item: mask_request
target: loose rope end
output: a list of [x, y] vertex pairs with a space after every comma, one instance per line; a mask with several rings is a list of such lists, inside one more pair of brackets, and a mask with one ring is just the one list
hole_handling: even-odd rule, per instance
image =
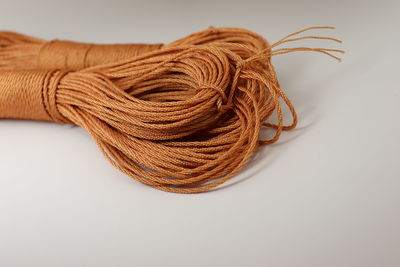
[[[308, 39], [312, 39], [332, 41], [338, 43], [343, 43], [342, 40], [336, 38], [324, 36], [316, 36], [312, 35], [296, 37], [291, 39], [290, 37], [296, 36], [307, 31], [313, 30], [324, 29], [336, 29], [332, 26], [315, 26], [313, 27], [309, 27], [290, 34], [281, 39], [275, 43], [271, 45], [271, 49], [272, 48], [276, 47], [285, 43], [296, 42], [302, 40]], [[344, 54], [345, 52], [344, 50], [336, 49], [321, 48], [299, 47], [294, 47], [292, 48], [283, 48], [272, 50], [272, 55], [285, 54], [298, 51], [312, 51], [322, 53], [331, 57], [341, 62], [342, 59], [332, 53], [339, 53]]]

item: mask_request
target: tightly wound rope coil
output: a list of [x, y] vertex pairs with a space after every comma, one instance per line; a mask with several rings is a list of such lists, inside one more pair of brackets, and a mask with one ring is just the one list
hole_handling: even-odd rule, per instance
[[[73, 123], [87, 130], [96, 142], [104, 155], [113, 165], [128, 175], [145, 184], [164, 191], [180, 193], [195, 193], [207, 191], [232, 178], [246, 163], [259, 146], [275, 143], [283, 131], [292, 129], [298, 124], [295, 109], [280, 87], [270, 56], [299, 51], [313, 51], [323, 53], [337, 59], [333, 52], [343, 53], [343, 50], [305, 47], [285, 48], [275, 48], [283, 44], [304, 39], [325, 39], [341, 42], [331, 37], [308, 36], [296, 37], [301, 33], [316, 29], [330, 29], [334, 27], [311, 27], [289, 35], [272, 45], [260, 36], [247, 30], [235, 28], [210, 28], [165, 45], [128, 44], [124, 45], [98, 45], [59, 41], [47, 42], [43, 40], [11, 32], [0, 32], [0, 118], [10, 118], [53, 121], [59, 123]], [[283, 114], [280, 99], [287, 105], [292, 115], [292, 124], [283, 125]], [[275, 128], [274, 136], [266, 140], [260, 140], [261, 128]], [[275, 113], [277, 124], [268, 122]]]

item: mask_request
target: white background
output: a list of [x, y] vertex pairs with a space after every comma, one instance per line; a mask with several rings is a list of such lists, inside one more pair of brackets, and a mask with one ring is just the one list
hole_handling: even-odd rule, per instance
[[269, 266], [302, 266], [400, 267], [400, 170], [399, 166], [400, 132], [399, 44], [400, 40], [398, 15], [400, 7], [399, 1], [226, 1], [167, 1], [163, 2], [105, 1], [10, 1], [0, 0], [0, 28], [49, 39], [57, 38], [100, 43], [125, 42], [165, 43], [211, 26], [234, 26], [247, 28], [264, 36], [271, 42], [301, 28], [318, 25], [337, 25], [336, 31], [319, 31], [319, 35], [335, 36], [345, 40], [342, 45], [316, 40], [301, 44], [319, 47], [343, 48], [347, 51], [341, 64], [320, 54], [303, 52], [273, 58], [283, 88], [296, 106], [300, 119], [299, 129], [284, 135], [279, 143], [262, 150], [246, 169], [233, 179], [234, 185], [211, 193], [192, 195], [181, 195], [161, 192], [136, 182], [118, 171], [107, 162], [87, 133], [78, 127], [39, 122], [8, 120], [0, 121], [0, 266]]

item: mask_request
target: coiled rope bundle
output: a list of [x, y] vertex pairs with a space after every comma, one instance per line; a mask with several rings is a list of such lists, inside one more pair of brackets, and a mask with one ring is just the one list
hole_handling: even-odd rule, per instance
[[[343, 52], [342, 50], [304, 47], [273, 49], [284, 43], [311, 38], [337, 40], [329, 37], [306, 36], [290, 38], [307, 30], [332, 27], [312, 27], [289, 35], [272, 45], [258, 35], [246, 30], [229, 28], [211, 28], [166, 45], [130, 45], [129, 52], [134, 50], [133, 55], [120, 57], [121, 45], [114, 54], [112, 46], [103, 49], [102, 57], [88, 56], [96, 45], [92, 45], [82, 53], [70, 52], [75, 49], [81, 51], [82, 43], [68, 44], [77, 47], [58, 51], [65, 56], [52, 60], [42, 60], [42, 55], [46, 42], [38, 39], [8, 32], [0, 34], [0, 118], [12, 118], [53, 121], [59, 123], [72, 123], [85, 128], [97, 143], [103, 153], [113, 165], [128, 175], [147, 185], [166, 191], [181, 193], [196, 193], [206, 191], [223, 183], [236, 174], [246, 163], [259, 146], [276, 142], [282, 131], [296, 127], [297, 119], [294, 108], [279, 86], [276, 74], [271, 62], [271, 56], [298, 51], [317, 51], [336, 58], [331, 52]], [[292, 113], [293, 121], [290, 125], [284, 126], [280, 98], [286, 103]], [[276, 128], [274, 136], [267, 140], [259, 140], [262, 127]], [[277, 125], [268, 122], [274, 112], [277, 116]], [[29, 70], [21, 70], [27, 66], [34, 66]]]

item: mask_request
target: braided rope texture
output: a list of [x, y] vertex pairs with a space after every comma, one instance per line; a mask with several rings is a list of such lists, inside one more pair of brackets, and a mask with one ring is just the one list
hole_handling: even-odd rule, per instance
[[[340, 60], [334, 53], [343, 53], [343, 50], [305, 47], [285, 48], [276, 48], [284, 44], [305, 39], [324, 39], [341, 42], [335, 38], [315, 36], [298, 36], [303, 32], [320, 29], [330, 29], [334, 27], [311, 27], [288, 35], [271, 45], [262, 37], [248, 30], [237, 28], [216, 28], [212, 27], [167, 44], [125, 44], [99, 45], [55, 40], [48, 42], [44, 40], [11, 32], [0, 32], [0, 118], [44, 120], [60, 123], [73, 123], [85, 129], [93, 138], [106, 158], [119, 170], [145, 184], [164, 191], [179, 193], [198, 193], [208, 191], [227, 181], [240, 171], [260, 146], [272, 144], [278, 140], [282, 132], [295, 128], [297, 121], [295, 109], [281, 88], [271, 61], [271, 56], [299, 51], [312, 51], [322, 53]], [[292, 123], [284, 125], [282, 103], [287, 104], [292, 116]], [[263, 128], [274, 128], [274, 134], [270, 139], [262, 140], [260, 134]], [[270, 123], [272, 117], [276, 117], [277, 123]]]

